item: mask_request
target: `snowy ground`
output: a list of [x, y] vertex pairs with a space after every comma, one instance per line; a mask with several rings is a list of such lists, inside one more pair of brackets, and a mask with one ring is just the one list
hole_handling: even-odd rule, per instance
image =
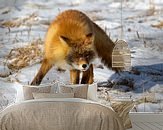
[[[98, 88], [98, 95], [102, 102], [108, 102], [113, 99], [132, 99], [138, 101], [136, 108], [134, 110], [139, 112], [142, 111], [158, 112], [163, 111], [163, 44], [163, 26], [154, 27], [153, 25], [158, 25], [162, 22], [163, 23], [163, 0], [124, 0], [123, 5], [123, 38], [128, 42], [131, 53], [133, 71], [120, 73], [120, 75], [116, 74], [112, 71], [104, 67], [103, 69], [97, 67], [99, 65], [98, 58], [95, 64], [95, 82], [103, 86]], [[17, 71], [9, 69], [6, 64], [8, 55], [11, 50], [12, 49], [28, 45], [33, 41], [40, 39], [43, 40], [49, 24], [51, 21], [58, 13], [67, 9], [77, 9], [82, 11], [86, 14], [109, 34], [113, 40], [120, 39], [121, 37], [121, 10], [120, 0], [90, 0], [89, 2], [85, 0], [25, 0], [27, 1], [19, 0], [0, 0], [0, 67], [0, 109], [4, 108], [7, 105], [17, 101], [16, 97], [20, 97], [22, 89], [21, 90], [23, 84], [29, 84], [38, 70], [40, 65], [38, 61], [30, 63], [31, 64]], [[47, 83], [51, 82], [55, 79], [61, 82], [68, 83], [69, 79], [69, 74], [67, 70], [65, 73], [58, 72], [53, 68], [46, 76], [43, 81], [43, 83]], [[7, 21], [11, 21], [7, 24], [2, 24]]]

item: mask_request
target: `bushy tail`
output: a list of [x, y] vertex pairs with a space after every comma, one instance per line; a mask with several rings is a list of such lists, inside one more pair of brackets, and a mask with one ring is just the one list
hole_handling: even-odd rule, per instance
[[98, 25], [94, 23], [95, 33], [95, 48], [99, 57], [104, 64], [105, 65], [109, 68], [112, 68], [112, 52], [115, 45], [113, 42], [107, 35]]

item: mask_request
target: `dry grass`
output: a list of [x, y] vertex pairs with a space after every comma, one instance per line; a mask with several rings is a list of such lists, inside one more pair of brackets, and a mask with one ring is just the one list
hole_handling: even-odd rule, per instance
[[163, 29], [163, 21], [161, 21], [157, 24], [152, 24], [151, 26], [156, 28]]
[[158, 103], [158, 102], [155, 97], [155, 93], [154, 92], [152, 93], [146, 93], [141, 97], [139, 97], [141, 98], [137, 100], [136, 103], [136, 104], [147, 103]]
[[22, 26], [23, 25], [31, 26], [32, 24], [36, 19], [37, 15], [34, 13], [24, 18], [17, 18], [12, 20], [6, 21], [4, 21], [0, 22], [0, 26], [9, 28], [18, 27]]
[[29, 65], [31, 65], [41, 61], [41, 59], [43, 52], [42, 54], [42, 49], [43, 41], [40, 39], [36, 39], [38, 40], [33, 41], [31, 44], [24, 47], [12, 49], [8, 55], [7, 57], [7, 61], [6, 63], [9, 69], [14, 70], [18, 70]]

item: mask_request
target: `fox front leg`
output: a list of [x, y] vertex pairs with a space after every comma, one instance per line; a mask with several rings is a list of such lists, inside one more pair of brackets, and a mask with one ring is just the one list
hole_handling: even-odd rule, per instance
[[74, 70], [70, 70], [70, 80], [71, 84], [79, 84], [80, 76], [80, 71], [78, 70], [72, 69]]
[[83, 74], [81, 82], [81, 84], [92, 84], [94, 80], [93, 67], [92, 63], [86, 72], [85, 70], [83, 73]]
[[40, 68], [37, 74], [31, 83], [31, 85], [39, 85], [46, 74], [52, 67], [53, 65], [48, 62], [48, 60], [44, 59]]

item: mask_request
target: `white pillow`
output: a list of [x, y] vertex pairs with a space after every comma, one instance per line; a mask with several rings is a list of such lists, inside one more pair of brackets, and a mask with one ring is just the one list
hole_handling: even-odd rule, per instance
[[20, 102], [25, 100], [24, 96], [23, 87], [23, 86], [36, 87], [40, 87], [51, 86], [50, 94], [51, 93], [56, 93], [56, 92], [58, 88], [58, 82], [57, 82], [53, 84], [42, 84], [38, 86], [27, 85], [23, 85], [19, 83], [14, 83], [14, 88], [15, 88], [17, 92], [16, 97], [16, 102]]
[[35, 99], [48, 98], [74, 98], [74, 93], [33, 93], [34, 100]]
[[98, 97], [97, 99], [97, 83], [93, 83], [95, 84], [90, 84], [88, 88], [87, 97], [87, 99], [94, 101], [97, 101]]
[[14, 83], [14, 88], [15, 88], [17, 92], [16, 93], [16, 102], [15, 100], [16, 104], [18, 102], [24, 101], [23, 87], [23, 85], [19, 83], [15, 82], [17, 83]]
[[60, 85], [60, 88], [59, 89], [60, 93], [74, 93], [74, 98], [80, 98], [87, 99], [88, 85], [89, 84], [74, 84], [72, 85]]
[[38, 86], [26, 85], [24, 86], [23, 86], [24, 100], [27, 100], [34, 99], [33, 94], [31, 94], [35, 92], [42, 93], [50, 93], [51, 91], [51, 86], [47, 85], [49, 86]]

